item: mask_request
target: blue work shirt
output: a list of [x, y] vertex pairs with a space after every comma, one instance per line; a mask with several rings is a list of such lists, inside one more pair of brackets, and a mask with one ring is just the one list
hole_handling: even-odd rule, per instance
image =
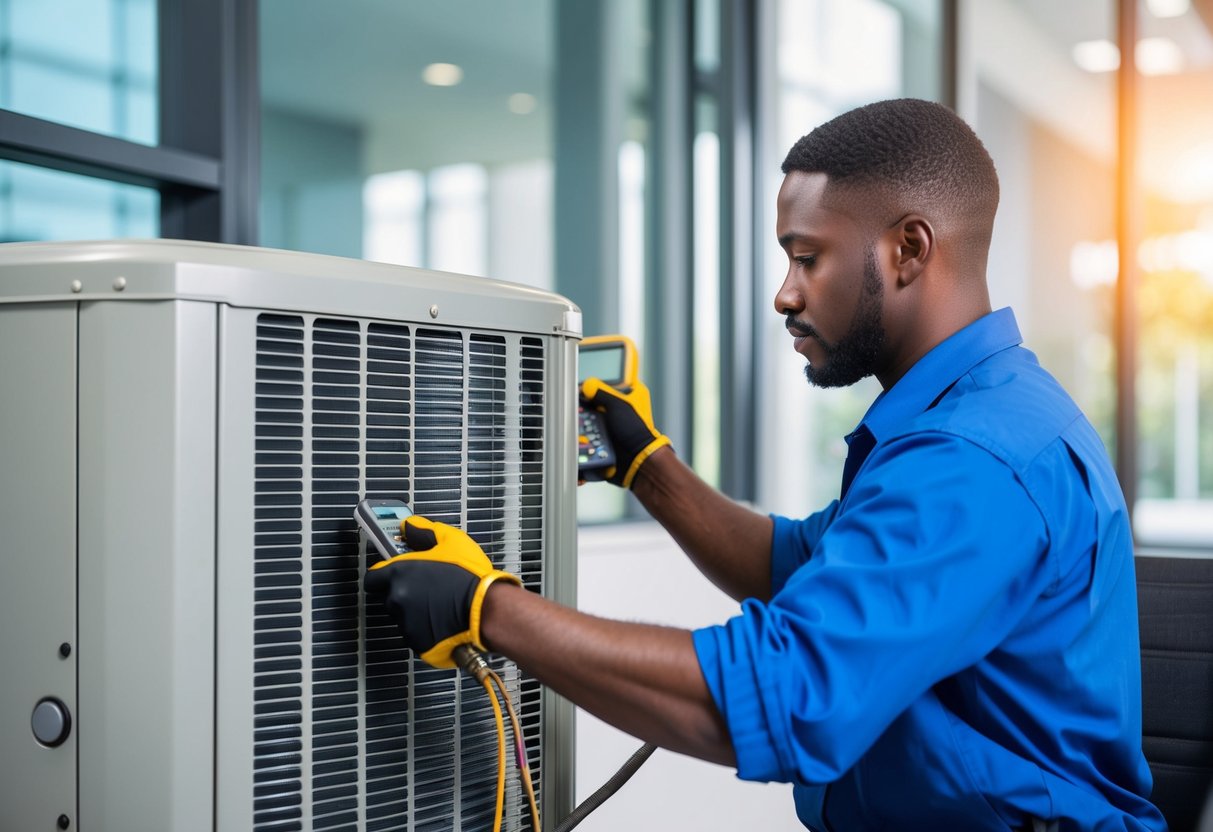
[[731, 735], [741, 779], [792, 782], [798, 816], [810, 828], [825, 830], [1008, 830], [1038, 819], [1060, 820], [1060, 830], [1164, 830], [1165, 822], [1149, 800], [1151, 776], [1141, 748], [1139, 639], [1131, 536], [1124, 500], [1099, 437], [1068, 395], [1025, 348], [1011, 310], [986, 315], [938, 345], [874, 402], [860, 425], [876, 443], [841, 499], [803, 520], [774, 517], [771, 601], [745, 600], [738, 618], [693, 633], [700, 666]]

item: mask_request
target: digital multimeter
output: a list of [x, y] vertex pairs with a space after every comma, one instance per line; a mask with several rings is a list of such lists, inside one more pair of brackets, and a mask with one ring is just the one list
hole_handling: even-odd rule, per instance
[[403, 539], [401, 523], [413, 513], [403, 501], [387, 499], [364, 499], [358, 505], [355, 511], [355, 518], [358, 525], [372, 542], [379, 553], [384, 559], [389, 559], [408, 551]]
[[[583, 339], [579, 346], [579, 363], [578, 382], [594, 377], [623, 392], [629, 392], [637, 380], [638, 354], [634, 343], [624, 335], [603, 335]], [[578, 405], [578, 475], [612, 467], [616, 464], [616, 457], [606, 432], [601, 413]]]

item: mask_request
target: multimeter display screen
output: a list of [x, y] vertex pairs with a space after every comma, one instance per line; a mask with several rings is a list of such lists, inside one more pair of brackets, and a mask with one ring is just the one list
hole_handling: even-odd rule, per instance
[[623, 383], [625, 350], [622, 346], [608, 346], [610, 347], [582, 349], [579, 352], [579, 382], [591, 377], [596, 377], [613, 386], [617, 386]]
[[394, 518], [402, 520], [410, 516], [408, 510], [402, 507], [382, 506], [377, 506], [372, 509], [376, 517], [381, 519], [388, 518]]

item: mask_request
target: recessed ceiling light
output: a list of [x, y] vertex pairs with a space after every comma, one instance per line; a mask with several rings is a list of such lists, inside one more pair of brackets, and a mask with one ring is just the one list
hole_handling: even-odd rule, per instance
[[[1151, 76], [1174, 74], [1182, 71], [1184, 63], [1183, 50], [1170, 38], [1154, 37], [1140, 39], [1135, 46], [1135, 66], [1142, 75]], [[1117, 70], [1120, 62], [1118, 46], [1107, 40], [1078, 42], [1072, 49], [1073, 60], [1080, 68], [1093, 73], [1103, 73]]]
[[1075, 63], [1081, 68], [1089, 72], [1098, 73], [1115, 71], [1119, 66], [1120, 59], [1118, 47], [1109, 40], [1082, 41], [1072, 48], [1072, 56]]
[[535, 96], [527, 93], [516, 93], [509, 96], [508, 103], [508, 107], [511, 112], [522, 115], [531, 113], [535, 110], [537, 103]]
[[1190, 9], [1191, 5], [1190, 0], [1147, 0], [1146, 4], [1150, 12], [1154, 17], [1163, 18], [1180, 17]]
[[1175, 42], [1167, 38], [1152, 37], [1142, 39], [1136, 44], [1135, 59], [1137, 68], [1142, 75], [1153, 76], [1179, 73], [1183, 67], [1183, 52]]
[[427, 84], [445, 87], [453, 86], [459, 84], [462, 79], [463, 71], [458, 65], [447, 63], [432, 63], [423, 69], [422, 78]]

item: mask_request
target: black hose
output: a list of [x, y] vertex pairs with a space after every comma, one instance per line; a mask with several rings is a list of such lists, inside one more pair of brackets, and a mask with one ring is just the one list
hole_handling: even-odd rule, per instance
[[655, 744], [647, 743], [634, 752], [631, 756], [610, 779], [580, 804], [556, 827], [555, 832], [569, 832], [624, 785], [653, 753], [656, 749]]

